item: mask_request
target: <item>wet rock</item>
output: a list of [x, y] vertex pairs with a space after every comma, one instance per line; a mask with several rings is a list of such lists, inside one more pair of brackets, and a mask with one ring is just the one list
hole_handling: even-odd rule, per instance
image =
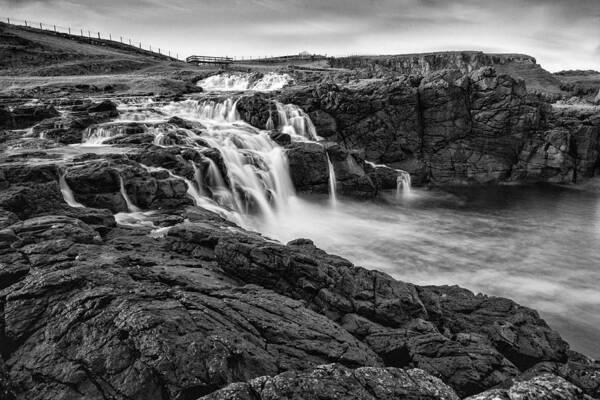
[[53, 106], [43, 105], [35, 105], [29, 106], [25, 105], [15, 107], [11, 110], [3, 109], [0, 112], [0, 128], [13, 129], [21, 129], [31, 127], [36, 123], [45, 119], [56, 117], [60, 114], [58, 112]]
[[519, 305], [508, 299], [476, 295], [465, 289], [455, 286], [443, 286], [433, 287], [427, 286], [418, 288], [420, 296], [433, 321], [443, 330], [456, 335], [462, 332], [471, 332], [484, 335], [494, 347], [516, 366], [520, 369], [524, 370], [543, 360], [564, 362], [567, 358], [568, 344], [541, 319], [536, 311]]
[[326, 144], [326, 151], [333, 166], [335, 174], [337, 185], [336, 189], [338, 193], [367, 198], [374, 197], [377, 193], [378, 189], [369, 176], [365, 173], [364, 169], [365, 161], [356, 153], [352, 153], [345, 150], [338, 145], [332, 145]]
[[271, 377], [267, 376], [256, 378], [248, 382], [233, 384], [200, 399], [205, 400], [218, 400], [233, 399], [240, 400], [301, 399], [310, 400], [325, 399], [372, 400], [417, 398], [422, 399], [458, 400], [458, 396], [451, 389], [438, 379], [418, 369], [403, 370], [394, 368], [359, 368], [351, 370], [335, 364], [320, 366], [311, 371], [303, 372], [291, 371]]
[[158, 177], [152, 176], [150, 172], [131, 161], [115, 162], [103, 160], [88, 162], [84, 164], [69, 167], [65, 175], [65, 179], [73, 192], [77, 201], [89, 207], [104, 209], [105, 208], [115, 212], [121, 212], [129, 210], [121, 191], [121, 180], [127, 195], [135, 206], [144, 209], [162, 209], [167, 208], [171, 209], [192, 204], [192, 200], [187, 197], [187, 185], [181, 179], [173, 178], [169, 175]]
[[271, 139], [275, 142], [280, 146], [284, 147], [290, 145], [291, 143], [291, 136], [288, 134], [276, 131], [272, 131], [269, 135]]
[[325, 148], [321, 145], [316, 143], [302, 142], [293, 143], [286, 147], [286, 153], [288, 158], [291, 178], [295, 188], [300, 191], [309, 191], [325, 193], [328, 191], [329, 172]]
[[259, 93], [252, 96], [245, 96], [239, 99], [236, 104], [237, 111], [242, 119], [251, 125], [261, 129], [267, 129], [267, 124], [270, 119], [275, 127], [279, 125], [279, 118], [275, 104], [263, 94]]
[[200, 123], [201, 122], [187, 120], [179, 117], [174, 116], [176, 117], [172, 117], [166, 122], [168, 123], [179, 127], [182, 128], [190, 130], [197, 130], [199, 131], [205, 129], [205, 126]]

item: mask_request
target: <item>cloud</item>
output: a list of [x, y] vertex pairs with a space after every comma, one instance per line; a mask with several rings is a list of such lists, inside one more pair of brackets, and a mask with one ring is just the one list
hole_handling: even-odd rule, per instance
[[493, 49], [499, 52], [515, 52], [531, 54], [545, 67], [552, 70], [570, 68], [580, 63], [582, 68], [600, 68], [600, 60], [597, 56], [600, 45], [600, 0], [427, 0], [145, 0], [0, 0], [0, 6], [7, 17], [24, 18], [65, 26], [85, 27], [93, 30], [128, 36], [182, 53], [204, 53], [245, 56], [271, 54], [289, 54], [301, 49], [332, 54], [365, 53], [401, 53], [453, 49]]

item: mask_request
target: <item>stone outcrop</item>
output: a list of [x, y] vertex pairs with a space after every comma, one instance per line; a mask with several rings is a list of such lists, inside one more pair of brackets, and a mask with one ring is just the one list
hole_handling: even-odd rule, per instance
[[445, 385], [438, 379], [433, 377], [418, 369], [405, 370], [393, 368], [380, 368], [366, 367], [350, 370], [338, 365], [333, 364], [320, 366], [310, 372], [288, 372], [272, 377], [262, 377], [256, 378], [246, 383], [234, 383], [201, 399], [204, 400], [254, 400], [299, 399], [309, 400], [326, 399], [334, 400], [350, 399], [373, 400], [417, 398], [424, 400], [459, 400], [457, 396], [452, 389]]
[[50, 118], [59, 116], [58, 112], [53, 106], [43, 105], [23, 105], [12, 108], [12, 110], [4, 108], [0, 108], [0, 128], [11, 129], [22, 129], [30, 127], [37, 122]]
[[529, 380], [516, 382], [509, 389], [495, 389], [473, 396], [468, 397], [464, 400], [519, 400], [523, 399], [534, 400], [585, 400], [591, 398], [584, 394], [582, 390], [560, 377], [550, 374], [542, 374]]
[[311, 116], [317, 128], [323, 125], [325, 138], [338, 142], [344, 149], [361, 151], [367, 160], [410, 172], [416, 184], [429, 182], [435, 184], [492, 183], [506, 181], [544, 181], [566, 183], [578, 182], [582, 178], [594, 176], [600, 163], [598, 139], [598, 110], [591, 108], [582, 110], [575, 108], [553, 108], [542, 99], [527, 93], [524, 83], [506, 75], [500, 75], [488, 66], [466, 74], [458, 70], [443, 70], [432, 73], [423, 78], [398, 77], [377, 82], [353, 83], [343, 85], [323, 84], [313, 87], [289, 90], [279, 96], [281, 101], [298, 104]]

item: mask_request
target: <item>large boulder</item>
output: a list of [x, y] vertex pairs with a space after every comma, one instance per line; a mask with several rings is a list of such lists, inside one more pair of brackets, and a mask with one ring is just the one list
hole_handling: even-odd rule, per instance
[[321, 144], [308, 142], [295, 142], [286, 147], [286, 152], [289, 163], [290, 173], [291, 179], [297, 191], [308, 191], [325, 193], [328, 191], [329, 173], [326, 150]]

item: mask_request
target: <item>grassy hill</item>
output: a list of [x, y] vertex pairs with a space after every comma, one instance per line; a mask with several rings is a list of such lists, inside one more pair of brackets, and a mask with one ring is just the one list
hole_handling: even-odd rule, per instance
[[169, 57], [160, 55], [131, 46], [113, 41], [52, 32], [0, 23], [0, 75], [32, 75], [41, 76], [76, 75], [131, 72], [159, 64], [179, 62]]

